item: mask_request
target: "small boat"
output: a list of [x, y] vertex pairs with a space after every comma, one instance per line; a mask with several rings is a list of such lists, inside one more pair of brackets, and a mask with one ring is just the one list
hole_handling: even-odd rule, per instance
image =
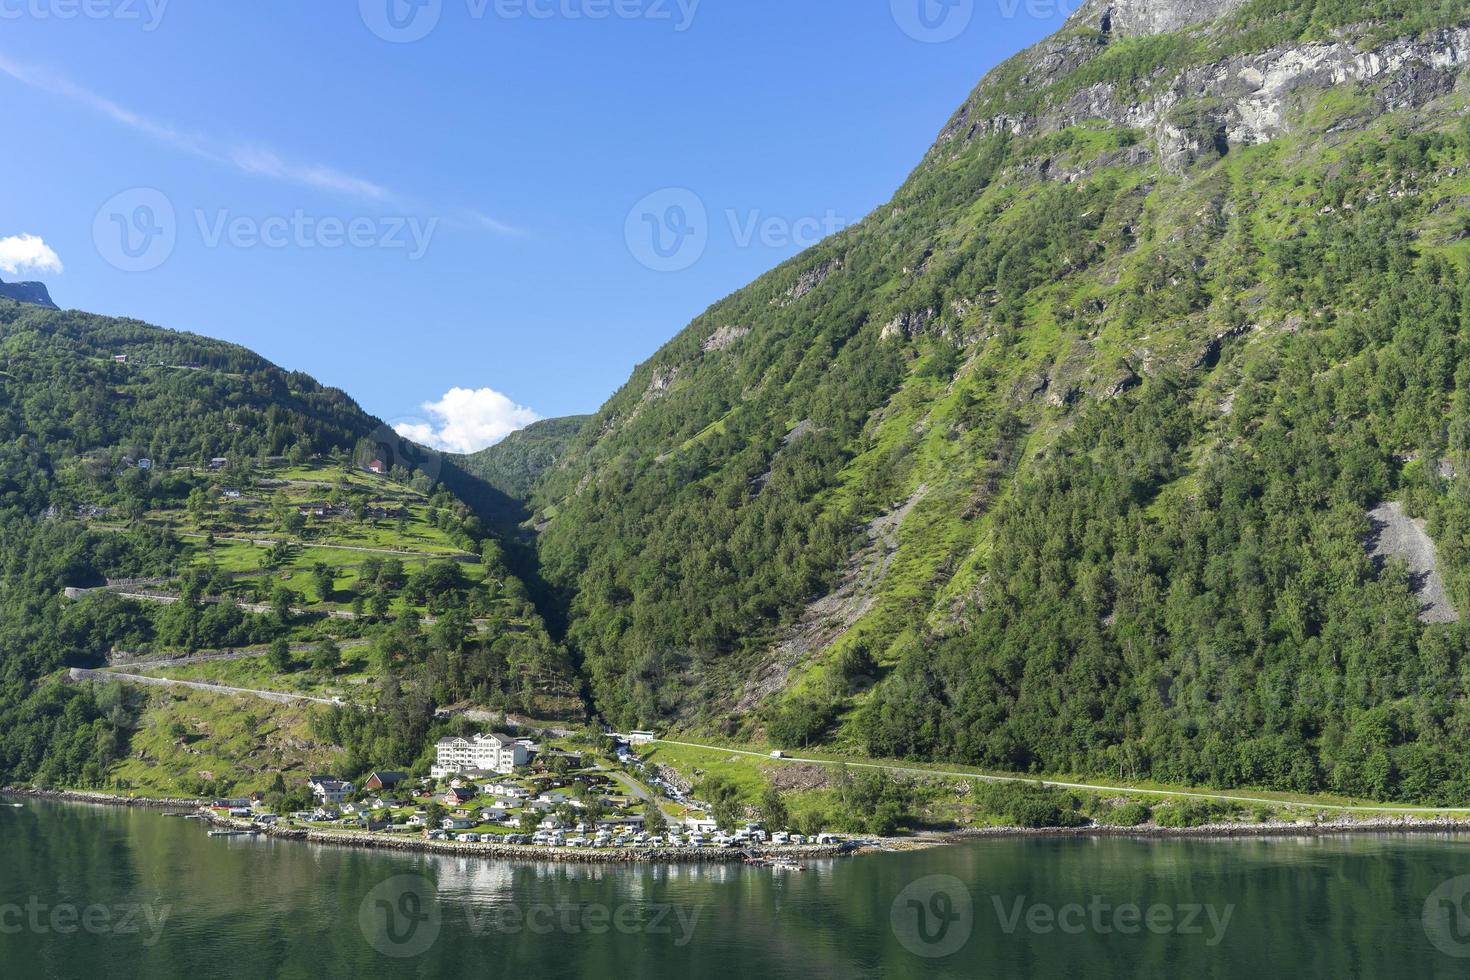
[[787, 871], [803, 872], [806, 870], [804, 866], [790, 859], [776, 859], [769, 864], [773, 869]]
[[208, 837], [227, 837], [252, 836], [255, 832], [242, 830], [212, 830], [208, 832]]
[[20, 803], [7, 803], [2, 805], [7, 807], [16, 809], [23, 808], [24, 805]]

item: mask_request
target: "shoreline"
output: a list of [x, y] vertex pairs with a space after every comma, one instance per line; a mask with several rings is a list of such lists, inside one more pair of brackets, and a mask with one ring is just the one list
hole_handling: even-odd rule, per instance
[[1230, 823], [1207, 824], [1194, 827], [1162, 827], [1151, 824], [1132, 826], [1101, 825], [1045, 828], [1005, 827], [964, 828], [959, 830], [934, 832], [931, 846], [966, 843], [989, 839], [1036, 838], [1096, 838], [1185, 839], [1280, 838], [1310, 836], [1328, 836], [1357, 833], [1470, 833], [1470, 818], [1393, 816], [1325, 821], [1270, 821], [1258, 824]]
[[159, 810], [187, 810], [212, 828], [241, 831], [254, 836], [323, 845], [489, 859], [580, 864], [744, 864], [747, 854], [768, 859], [826, 860], [875, 850], [851, 844], [771, 849], [701, 848], [600, 850], [523, 845], [434, 841], [414, 836], [392, 836], [376, 833], [324, 830], [312, 828], [262, 826], [247, 820], [222, 816], [209, 809], [208, 801], [183, 798], [126, 797], [96, 792], [0, 786], [0, 795], [19, 798]]
[[293, 827], [261, 826], [250, 821], [222, 816], [208, 809], [208, 801], [185, 798], [126, 797], [97, 792], [0, 786], [0, 796], [158, 810], [185, 810], [198, 814], [209, 827], [246, 832], [255, 836], [329, 846], [503, 860], [579, 864], [744, 864], [748, 855], [762, 859], [824, 860], [868, 854], [893, 854], [989, 840], [1067, 838], [1132, 838], [1142, 840], [1221, 840], [1335, 836], [1347, 834], [1470, 834], [1470, 818], [1393, 816], [1323, 821], [1276, 821], [1257, 824], [1212, 824], [1183, 828], [1150, 825], [1034, 828], [1007, 826], [927, 831], [915, 835], [833, 845], [774, 848], [684, 848], [645, 850], [602, 850], [429, 840], [419, 837]]
[[300, 828], [260, 827], [248, 821], [206, 813], [202, 819], [212, 827], [250, 832], [257, 836], [322, 845], [352, 847], [361, 849], [427, 853], [460, 857], [478, 857], [486, 859], [577, 864], [745, 864], [747, 855], [768, 859], [826, 860], [858, 854], [864, 848], [846, 845], [768, 849], [709, 848], [645, 849], [600, 849], [558, 848], [546, 846], [433, 841], [417, 837], [406, 837]]
[[41, 789], [30, 787], [0, 786], [0, 796], [10, 796], [37, 799], [147, 809], [187, 809], [192, 811], [208, 806], [208, 801], [192, 798], [162, 798], [125, 796], [89, 791]]

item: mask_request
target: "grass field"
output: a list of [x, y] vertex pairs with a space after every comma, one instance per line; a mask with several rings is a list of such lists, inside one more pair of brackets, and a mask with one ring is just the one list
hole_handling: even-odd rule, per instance
[[310, 737], [309, 707], [278, 704], [265, 705], [257, 699], [192, 691], [186, 695], [162, 689], [148, 691], [129, 757], [119, 763], [110, 774], [119, 789], [151, 796], [193, 796], [208, 789], [238, 795], [269, 788], [276, 773], [282, 773], [288, 784], [299, 783], [312, 771], [331, 771], [341, 760], [341, 750], [318, 744]]
[[370, 650], [366, 645], [342, 648], [342, 663], [338, 669], [329, 673], [319, 672], [310, 666], [311, 653], [293, 653], [293, 670], [283, 674], [274, 673], [265, 656], [229, 661], [214, 661], [184, 666], [147, 669], [147, 673], [153, 676], [221, 684], [233, 687], [310, 695], [318, 697], [339, 697], [357, 703], [372, 703]]

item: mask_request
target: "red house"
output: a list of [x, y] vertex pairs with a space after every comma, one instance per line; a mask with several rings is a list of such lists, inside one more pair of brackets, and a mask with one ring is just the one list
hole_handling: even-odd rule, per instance
[[468, 803], [475, 798], [477, 794], [477, 789], [467, 786], [462, 788], [451, 789], [447, 792], [444, 798], [445, 804], [451, 806], [461, 806]]
[[381, 460], [375, 459], [368, 464], [366, 468], [369, 471], [379, 475], [386, 474], [387, 470], [385, 463]]
[[401, 772], [385, 771], [374, 771], [364, 784], [364, 788], [371, 791], [378, 791], [392, 789], [407, 779], [407, 774]]

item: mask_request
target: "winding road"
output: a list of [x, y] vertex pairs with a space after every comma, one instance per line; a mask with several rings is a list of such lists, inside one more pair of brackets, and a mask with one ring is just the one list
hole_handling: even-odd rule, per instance
[[349, 706], [347, 702], [336, 699], [283, 692], [241, 688], [211, 683], [159, 677], [112, 670], [99, 670], [71, 668], [68, 677], [73, 681], [93, 680], [132, 683], [148, 686], [179, 687], [221, 694], [251, 696], [279, 703], [307, 703]]

